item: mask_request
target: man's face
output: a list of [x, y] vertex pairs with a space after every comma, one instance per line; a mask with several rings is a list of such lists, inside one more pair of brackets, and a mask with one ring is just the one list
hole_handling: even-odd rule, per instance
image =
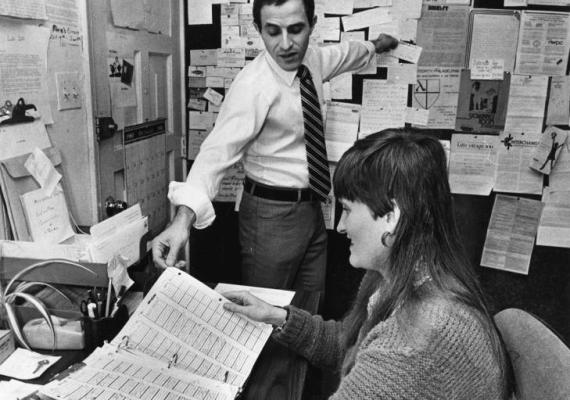
[[289, 0], [280, 6], [272, 5], [266, 5], [261, 8], [260, 13], [261, 27], [256, 27], [261, 36], [267, 50], [276, 63], [284, 70], [289, 71], [295, 71], [301, 65], [309, 43], [309, 39], [313, 29], [316, 18], [310, 23], [307, 18], [302, 0]]

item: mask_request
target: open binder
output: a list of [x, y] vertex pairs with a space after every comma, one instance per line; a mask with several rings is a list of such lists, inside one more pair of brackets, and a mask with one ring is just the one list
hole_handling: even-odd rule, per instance
[[175, 268], [168, 268], [161, 275], [128, 322], [111, 343], [98, 348], [84, 362], [84, 366], [40, 389], [42, 393], [56, 399], [117, 398], [123, 395], [128, 398], [135, 393], [144, 393], [155, 400], [178, 399], [208, 399], [227, 400], [234, 399], [241, 391], [260, 353], [272, 331], [271, 326], [251, 321], [246, 318], [223, 309], [222, 304], [228, 300], [189, 275]]

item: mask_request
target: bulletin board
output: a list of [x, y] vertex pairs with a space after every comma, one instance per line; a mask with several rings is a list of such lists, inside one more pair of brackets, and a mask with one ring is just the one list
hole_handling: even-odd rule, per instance
[[[495, 313], [505, 308], [514, 307], [532, 312], [549, 324], [570, 344], [570, 249], [544, 246], [534, 246], [528, 275], [521, 275], [480, 266], [481, 257], [496, 193], [492, 191], [489, 196], [482, 196], [454, 194], [454, 211], [458, 222], [459, 232], [469, 258], [480, 278], [484, 290], [490, 299], [491, 311]], [[239, 267], [240, 263], [237, 218], [233, 203], [215, 203], [217, 218], [212, 226], [202, 231], [193, 231], [191, 235], [191, 268], [194, 275], [206, 281], [230, 281], [239, 282]], [[346, 237], [333, 231], [328, 231], [329, 241], [326, 292], [336, 294], [332, 296], [325, 295], [324, 317], [340, 318], [348, 308], [353, 294], [357, 288], [363, 272], [350, 268], [348, 261], [349, 253]], [[212, 11], [213, 21], [211, 25], [186, 25], [186, 58], [191, 49], [206, 49], [220, 47], [220, 5], [213, 5]], [[348, 102], [358, 103], [362, 102], [362, 85], [364, 79], [386, 79], [387, 69], [379, 66], [375, 75], [353, 75], [353, 97]], [[496, 9], [505, 14], [516, 14], [520, 9], [503, 9], [501, 1], [475, 1], [471, 4], [473, 8]], [[455, 129], [423, 129], [424, 132], [443, 140], [449, 140]], [[562, 11], [556, 7], [529, 7], [525, 10], [541, 9]], [[521, 198], [540, 199], [539, 195], [519, 194]], [[412, 105], [413, 89], [410, 84], [408, 106]], [[336, 222], [341, 217], [337, 211]]]

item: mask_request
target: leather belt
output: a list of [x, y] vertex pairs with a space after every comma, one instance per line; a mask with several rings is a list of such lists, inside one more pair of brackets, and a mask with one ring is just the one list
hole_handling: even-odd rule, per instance
[[270, 200], [294, 202], [301, 201], [318, 201], [317, 197], [309, 188], [299, 189], [274, 187], [258, 183], [246, 176], [244, 183], [244, 191], [254, 196]]

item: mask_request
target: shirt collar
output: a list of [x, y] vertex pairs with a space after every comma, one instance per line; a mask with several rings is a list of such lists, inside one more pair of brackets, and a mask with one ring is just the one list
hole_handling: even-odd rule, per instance
[[277, 74], [288, 86], [292, 85], [297, 74], [297, 71], [286, 71], [281, 68], [266, 50], [264, 54], [266, 61], [275, 74]]

